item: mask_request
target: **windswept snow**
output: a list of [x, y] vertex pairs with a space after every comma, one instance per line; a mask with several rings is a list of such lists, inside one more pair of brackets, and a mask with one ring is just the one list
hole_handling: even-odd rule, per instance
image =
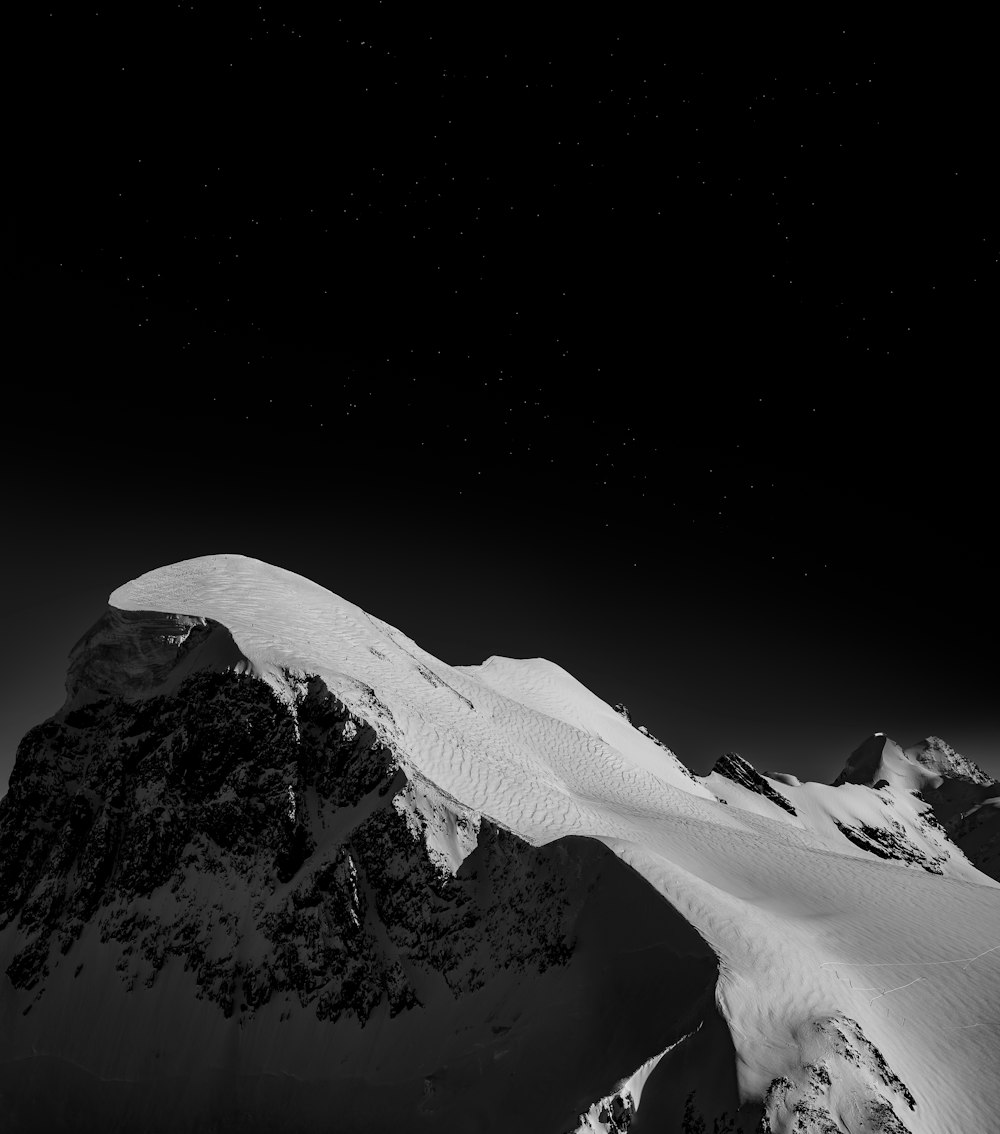
[[[540, 659], [524, 662], [495, 658], [477, 667], [451, 667], [436, 659], [403, 634], [300, 576], [239, 556], [210, 556], [154, 571], [114, 591], [111, 605], [128, 610], [196, 614], [224, 624], [253, 668], [280, 685], [280, 670], [318, 674], [352, 712], [371, 723], [422, 775], [464, 803], [535, 843], [570, 834], [627, 835], [627, 816], [659, 812], [654, 801], [666, 796], [676, 812], [694, 817], [720, 810], [710, 792], [694, 782], [676, 757], [639, 732], [556, 665]], [[716, 821], [738, 827], [740, 819], [724, 816]]]
[[[115, 591], [110, 602], [123, 609], [168, 611], [210, 618], [226, 626], [244, 655], [264, 673], [282, 668], [318, 674], [356, 714], [379, 728], [421, 775], [463, 804], [537, 843], [576, 833], [601, 839], [659, 889], [700, 931], [722, 959], [718, 999], [737, 1046], [741, 1087], [748, 1096], [762, 1098], [776, 1077], [801, 1078], [804, 1059], [799, 1034], [811, 1022], [840, 1014], [854, 1020], [914, 1094], [917, 1109], [904, 1117], [909, 1129], [929, 1134], [988, 1129], [1000, 1106], [994, 1054], [1000, 1041], [1000, 957], [987, 951], [1000, 940], [1000, 891], [919, 821], [917, 801], [906, 809], [900, 797], [915, 786], [911, 762], [882, 742], [878, 757], [891, 791], [776, 782], [774, 788], [796, 808], [794, 817], [765, 797], [719, 776], [695, 784], [677, 759], [632, 728], [622, 716], [550, 661], [493, 658], [479, 666], [449, 667], [383, 622], [299, 576], [239, 556], [211, 556], [156, 570]], [[889, 858], [883, 862], [843, 836], [836, 823], [851, 827], [901, 825], [901, 837], [929, 860], [940, 855], [943, 877]], [[882, 966], [877, 984], [868, 966]]]
[[[796, 1107], [826, 1109], [841, 1129], [858, 1131], [857, 1117], [892, 1115], [914, 1134], [987, 1134], [1000, 1110], [996, 1057], [1000, 1039], [1000, 887], [974, 868], [923, 815], [924, 805], [911, 793], [920, 775], [940, 775], [940, 759], [911, 759], [879, 737], [856, 763], [859, 778], [881, 769], [884, 786], [800, 784], [793, 776], [692, 777], [680, 761], [551, 661], [492, 658], [478, 666], [447, 666], [381, 620], [298, 575], [237, 555], [211, 555], [152, 571], [114, 591], [110, 603], [121, 610], [181, 614], [222, 624], [244, 664], [293, 704], [295, 682], [313, 674], [397, 752], [412, 781], [466, 820], [439, 824], [433, 839], [439, 862], [455, 871], [474, 843], [470, 828], [479, 815], [537, 845], [575, 834], [602, 841], [651, 884], [697, 929], [721, 960], [716, 999], [735, 1046], [742, 1097], [769, 1103], [775, 1122], [789, 1120]], [[841, 1086], [828, 1090], [821, 1077], [849, 1068]], [[411, 822], [434, 810], [425, 800]], [[614, 1084], [596, 1083], [593, 1097]]]

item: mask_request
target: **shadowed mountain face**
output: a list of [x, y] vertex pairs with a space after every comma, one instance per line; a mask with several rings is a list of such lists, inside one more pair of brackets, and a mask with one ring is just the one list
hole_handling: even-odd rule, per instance
[[[571, 837], [535, 848], [405, 771], [393, 752], [316, 679], [290, 679], [290, 705], [254, 674], [223, 628], [203, 619], [110, 612], [80, 644], [71, 662], [67, 706], [24, 738], [0, 817], [0, 942], [4, 972], [0, 1108], [14, 1129], [39, 1130], [78, 1129], [189, 1129], [211, 1113], [215, 1129], [269, 1129], [292, 1119], [299, 1129], [326, 1129], [332, 1112], [344, 1129], [569, 1129], [588, 1105], [641, 1063], [706, 1022], [715, 1028], [715, 956], [689, 924], [599, 841]], [[736, 1107], [732, 1062], [719, 1103]], [[683, 1095], [678, 1084], [661, 1106], [676, 1113]]]
[[928, 803], [935, 819], [952, 840], [982, 872], [1000, 881], [1000, 781], [994, 780], [973, 761], [963, 756], [938, 737], [929, 737], [905, 750], [883, 734], [878, 733], [867, 739], [849, 758], [834, 784], [852, 783], [875, 787], [890, 785], [910, 791]]

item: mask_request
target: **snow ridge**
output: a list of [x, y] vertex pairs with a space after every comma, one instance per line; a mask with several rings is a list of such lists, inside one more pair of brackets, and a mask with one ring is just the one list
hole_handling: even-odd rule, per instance
[[[0, 957], [8, 978], [0, 993], [0, 1099], [31, 1098], [39, 1112], [62, 1091], [108, 1129], [139, 1105], [128, 1084], [143, 1083], [141, 1111], [150, 1130], [193, 1125], [208, 1098], [230, 1098], [218, 1128], [266, 1129], [289, 1114], [281, 1085], [295, 1079], [301, 1128], [319, 1130], [332, 1112], [350, 1129], [570, 1129], [597, 1095], [619, 1127], [639, 1099], [628, 1078], [650, 1064], [638, 1122], [678, 1126], [687, 1089], [684, 1051], [709, 1034], [706, 995], [726, 1024], [697, 1062], [714, 1068], [718, 1104], [745, 1125], [763, 1114], [771, 1130], [840, 1129], [945, 1134], [988, 1129], [1000, 1102], [991, 1049], [979, 1037], [1000, 1022], [1000, 888], [970, 863], [928, 811], [934, 792], [964, 818], [994, 811], [981, 793], [993, 791], [939, 744], [910, 757], [885, 737], [872, 738], [836, 787], [762, 775], [740, 758], [725, 758], [707, 778], [694, 777], [677, 756], [549, 660], [492, 658], [478, 666], [448, 666], [394, 628], [302, 577], [241, 556], [214, 555], [155, 570], [113, 592], [111, 613], [74, 655], [67, 706], [25, 738], [0, 813]], [[877, 996], [830, 964], [841, 957], [902, 968]], [[910, 967], [951, 956], [976, 958], [969, 966], [939, 965], [932, 981]], [[239, 1108], [237, 1083], [253, 1083], [253, 1118]], [[171, 1112], [178, 1076], [193, 1086]], [[949, 1061], [943, 1066], [936, 1037], [948, 1033]], [[511, 1100], [510, 1067], [522, 1091]]]

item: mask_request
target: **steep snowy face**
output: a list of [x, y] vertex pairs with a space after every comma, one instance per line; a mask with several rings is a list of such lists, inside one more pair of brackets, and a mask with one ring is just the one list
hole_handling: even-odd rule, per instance
[[879, 732], [869, 737], [850, 755], [844, 768], [834, 782], [834, 786], [851, 783], [873, 786], [881, 781], [904, 790], [918, 790], [928, 779], [926, 772], [907, 759], [901, 747], [883, 733]]
[[963, 756], [940, 738], [931, 737], [905, 749], [879, 732], [867, 740], [850, 756], [835, 785], [858, 784], [894, 791], [898, 799], [909, 793], [930, 805], [923, 814], [935, 822], [981, 871], [1000, 881], [1000, 806], [1000, 782], [994, 780], [973, 761]]

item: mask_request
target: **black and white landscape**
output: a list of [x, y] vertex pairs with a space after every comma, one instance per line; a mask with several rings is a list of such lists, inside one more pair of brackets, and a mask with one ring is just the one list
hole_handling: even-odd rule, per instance
[[0, 1113], [5, 1131], [201, 1130], [622, 1132], [716, 1129], [792, 1134], [943, 1134], [990, 1130], [1000, 1105], [996, 1060], [1000, 1023], [1000, 784], [937, 737], [904, 748], [879, 732], [857, 747], [832, 786], [759, 770], [733, 752], [700, 778], [620, 705], [608, 706], [561, 667], [541, 658], [447, 666], [392, 626], [301, 576], [240, 555], [211, 555], [154, 570], [113, 591], [108, 610], [71, 652], [65, 706], [23, 738], [0, 814], [1, 963]]
[[22, 6], [15, 51], [0, 466], [0, 1134], [255, 1132], [606, 1134], [997, 1134], [1000, 1109], [1000, 720], [997, 697], [995, 326], [1000, 284], [994, 144], [998, 98], [995, 37], [970, 14], [661, 6], [533, 6], [95, 1]]

